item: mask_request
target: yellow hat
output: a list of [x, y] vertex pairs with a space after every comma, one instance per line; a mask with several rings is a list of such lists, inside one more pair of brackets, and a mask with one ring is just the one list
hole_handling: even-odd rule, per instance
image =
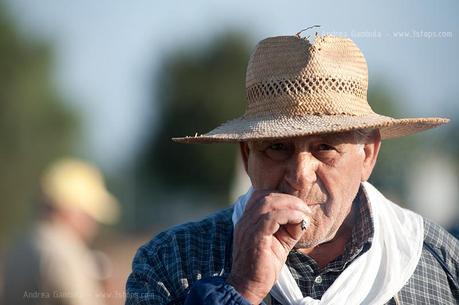
[[86, 213], [99, 222], [109, 224], [116, 222], [119, 217], [119, 205], [114, 196], [107, 191], [103, 176], [97, 168], [83, 161], [71, 158], [63, 158], [53, 163], [45, 172], [41, 180], [41, 185], [44, 195], [49, 199], [51, 204], [57, 207], [61, 207], [76, 208]]

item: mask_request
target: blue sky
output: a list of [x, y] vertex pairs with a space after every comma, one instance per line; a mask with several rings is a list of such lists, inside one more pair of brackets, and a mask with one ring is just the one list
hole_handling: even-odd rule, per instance
[[[453, 115], [459, 113], [455, 98], [459, 97], [458, 80], [459, 62], [456, 57], [459, 52], [459, 2], [451, 0], [438, 2], [430, 1], [310, 1], [175, 1], [41, 0], [6, 0], [9, 8], [23, 32], [32, 39], [47, 39], [54, 45], [56, 57], [54, 78], [63, 95], [84, 114], [84, 135], [83, 144], [89, 157], [110, 170], [127, 166], [149, 128], [155, 127], [155, 112], [148, 103], [150, 94], [155, 92], [151, 79], [153, 72], [172, 49], [196, 47], [229, 29], [238, 29], [246, 32], [255, 46], [256, 42], [268, 36], [293, 34], [301, 29], [314, 24], [321, 24], [320, 32], [341, 32], [355, 40], [365, 55], [369, 64], [370, 82], [383, 78], [396, 90], [405, 116]], [[396, 32], [406, 32], [413, 36], [413, 32], [451, 32], [452, 38], [396, 38]]]

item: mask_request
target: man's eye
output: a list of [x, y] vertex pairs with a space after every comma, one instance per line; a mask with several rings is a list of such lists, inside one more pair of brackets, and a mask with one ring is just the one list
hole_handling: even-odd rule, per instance
[[324, 151], [335, 150], [335, 148], [333, 146], [323, 143], [319, 145], [318, 148], [319, 151]]
[[283, 161], [289, 158], [292, 153], [292, 146], [288, 143], [269, 143], [271, 144], [267, 145], [265, 150], [264, 151], [265, 155], [269, 158], [275, 161]]
[[286, 149], [285, 145], [282, 143], [274, 143], [272, 144], [268, 147], [269, 149], [277, 151], [284, 150]]

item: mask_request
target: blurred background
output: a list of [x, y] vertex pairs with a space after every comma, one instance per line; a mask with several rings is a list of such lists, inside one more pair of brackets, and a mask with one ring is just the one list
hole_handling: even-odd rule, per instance
[[[117, 199], [117, 220], [98, 225], [97, 234], [86, 240], [85, 246], [96, 257], [102, 293], [98, 301], [107, 304], [124, 304], [124, 283], [130, 271], [130, 264], [137, 248], [165, 228], [185, 221], [198, 219], [231, 203], [248, 186], [237, 153], [237, 147], [232, 145], [182, 145], [171, 142], [170, 137], [206, 132], [222, 122], [243, 114], [245, 70], [249, 55], [258, 41], [268, 36], [292, 35], [304, 28], [317, 24], [322, 26], [304, 34], [325, 33], [348, 36], [357, 43], [366, 57], [369, 68], [369, 101], [376, 112], [397, 117], [442, 116], [451, 118], [451, 123], [444, 127], [414, 136], [384, 142], [378, 163], [371, 180], [391, 199], [441, 224], [459, 237], [459, 140], [459, 86], [457, 74], [459, 70], [459, 2], [452, 0], [436, 3], [429, 1], [386, 1], [377, 3], [360, 0], [343, 2], [269, 1], [175, 1], [157, 2], [142, 0], [131, 2], [114, 1], [0, 0], [0, 233], [0, 262], [2, 271], [10, 268], [17, 262], [8, 258], [39, 226], [51, 205], [44, 203], [43, 176], [50, 164], [67, 155], [87, 162], [99, 190]], [[20, 296], [30, 302], [47, 296], [35, 295]], [[0, 276], [0, 296], [7, 289]]]

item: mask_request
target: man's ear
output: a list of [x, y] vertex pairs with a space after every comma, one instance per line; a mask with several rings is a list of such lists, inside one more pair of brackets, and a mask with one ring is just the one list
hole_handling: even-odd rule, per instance
[[247, 142], [240, 142], [240, 149], [241, 155], [244, 165], [245, 171], [248, 172], [248, 163], [249, 151], [249, 147]]
[[365, 157], [362, 170], [361, 181], [367, 181], [369, 178], [373, 170], [376, 163], [380, 148], [381, 144], [381, 137], [379, 132], [379, 130], [375, 136], [374, 136], [372, 140], [367, 143], [364, 144], [364, 149]]

